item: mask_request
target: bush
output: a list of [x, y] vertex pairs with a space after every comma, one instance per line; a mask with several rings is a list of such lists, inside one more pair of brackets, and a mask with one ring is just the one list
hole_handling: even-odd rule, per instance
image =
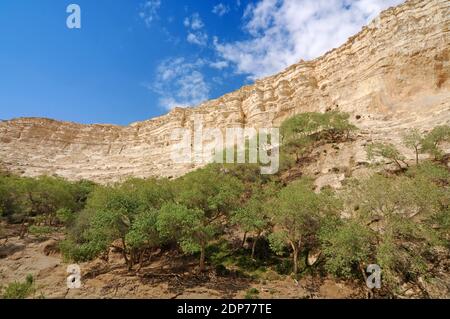
[[28, 230], [30, 234], [36, 236], [40, 238], [46, 237], [55, 231], [56, 230], [52, 227], [48, 226], [38, 226], [32, 225], [34, 226], [30, 226], [29, 230]]
[[379, 157], [383, 158], [395, 163], [399, 170], [403, 170], [403, 165], [408, 166], [405, 161], [406, 159], [400, 152], [393, 144], [385, 143], [373, 143], [366, 148], [367, 154], [369, 160], [373, 160]]
[[258, 289], [254, 288], [249, 288], [251, 289], [247, 290], [245, 297], [245, 299], [259, 299], [259, 293], [260, 293]]
[[[414, 177], [402, 176], [389, 178], [376, 174], [369, 179], [360, 181], [350, 186], [346, 194], [348, 210], [353, 220], [338, 227], [337, 231], [324, 236], [324, 249], [328, 257], [326, 264], [329, 270], [337, 274], [348, 275], [356, 264], [376, 263], [382, 268], [385, 287], [395, 290], [401, 282], [417, 281], [419, 277], [427, 275], [428, 271], [427, 265], [435, 254], [433, 247], [443, 244], [445, 240], [439, 233], [435, 226], [436, 216], [441, 216], [448, 204], [448, 189], [443, 188], [417, 173]], [[366, 247], [372, 248], [369, 252]]]
[[[284, 169], [290, 168], [295, 162], [299, 162], [301, 158], [310, 153], [313, 149], [315, 142], [321, 140], [334, 143], [340, 140], [347, 140], [352, 132], [358, 128], [349, 122], [349, 114], [337, 112], [317, 113], [311, 112], [309, 113], [303, 113], [292, 117], [283, 122], [280, 129], [282, 140], [282, 145], [280, 157], [281, 168]], [[291, 158], [294, 154], [295, 159]]]
[[26, 279], [24, 282], [18, 283], [20, 282], [15, 282], [8, 285], [5, 290], [3, 294], [3, 298], [6, 299], [25, 299], [31, 295], [34, 291], [34, 279], [32, 275], [27, 275]]
[[422, 151], [427, 153], [433, 156], [437, 160], [442, 160], [445, 154], [441, 148], [441, 144], [445, 142], [450, 142], [450, 126], [446, 125], [442, 125], [444, 126], [439, 126], [434, 128], [430, 133], [426, 135], [422, 143]]
[[373, 242], [374, 236], [368, 227], [364, 226], [353, 220], [346, 220], [331, 224], [327, 227], [323, 227], [320, 234], [323, 252], [326, 258], [325, 267], [328, 272], [338, 277], [350, 277], [364, 268], [364, 265], [369, 263], [373, 250]]
[[59, 223], [64, 224], [62, 225], [68, 226], [74, 223], [76, 217], [73, 211], [69, 209], [65, 208], [60, 208], [56, 213], [56, 217]]

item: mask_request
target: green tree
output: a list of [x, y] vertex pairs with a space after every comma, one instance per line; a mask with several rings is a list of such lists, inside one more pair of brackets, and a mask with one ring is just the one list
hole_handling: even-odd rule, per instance
[[120, 239], [122, 246], [122, 255], [125, 262], [131, 271], [133, 264], [127, 255], [126, 236], [130, 228], [131, 222], [125, 211], [115, 210], [108, 211], [97, 211], [91, 220], [89, 229], [87, 230], [86, 235], [87, 242], [85, 243], [83, 248], [90, 252], [91, 256], [96, 256], [107, 251], [113, 242]]
[[373, 235], [370, 229], [364, 225], [360, 224], [357, 220], [349, 219], [351, 220], [340, 220], [333, 223], [328, 222], [327, 227], [323, 227], [320, 232], [320, 237], [323, 253], [326, 256], [325, 267], [328, 272], [339, 277], [351, 277], [355, 272], [360, 270], [364, 273], [365, 266], [371, 258], [373, 246]]
[[175, 201], [189, 208], [202, 210], [211, 221], [215, 220], [221, 216], [225, 216], [239, 206], [241, 202], [241, 198], [244, 191], [243, 183], [237, 178], [226, 173], [220, 169], [220, 166], [212, 165], [193, 172], [186, 175], [176, 182], [175, 191], [176, 189]]
[[441, 148], [441, 144], [445, 142], [450, 142], [450, 126], [446, 125], [436, 127], [428, 134], [425, 137], [422, 144], [422, 150], [430, 155], [434, 156], [435, 160], [442, 160], [445, 154]]
[[331, 141], [336, 141], [340, 136], [344, 136], [345, 140], [349, 139], [351, 133], [357, 131], [358, 128], [354, 125], [350, 123], [349, 118], [350, 120], [350, 114], [336, 111], [332, 111], [334, 112], [325, 113], [325, 118], [324, 123], [327, 130], [331, 137]]
[[403, 136], [403, 144], [407, 147], [414, 150], [416, 159], [416, 165], [420, 164], [419, 163], [419, 154], [421, 153], [421, 149], [424, 138], [418, 129], [412, 129]]
[[334, 216], [339, 209], [339, 203], [332, 193], [328, 192], [323, 192], [318, 194], [314, 192], [312, 183], [308, 180], [303, 179], [293, 183], [280, 191], [273, 213], [276, 231], [269, 238], [272, 249], [276, 252], [281, 252], [286, 243], [291, 247], [293, 253], [294, 273], [298, 273], [298, 259], [301, 249], [310, 247], [315, 244], [316, 236], [320, 228], [322, 220], [328, 216]]
[[[227, 174], [221, 165], [210, 165], [206, 167], [188, 174], [175, 182], [175, 202], [181, 205], [195, 213], [190, 221], [195, 225], [196, 232], [187, 232], [181, 243], [185, 251], [194, 251], [198, 249], [201, 255], [200, 262], [200, 269], [204, 271], [205, 265], [205, 249], [212, 233], [217, 234], [219, 230], [224, 227], [221, 224], [221, 218], [226, 217], [241, 204], [241, 200], [244, 192], [244, 187], [242, 182], [234, 176]], [[188, 235], [193, 237], [191, 241], [187, 241]], [[181, 213], [185, 212], [180, 207]]]
[[134, 220], [129, 231], [126, 235], [126, 243], [131, 250], [131, 255], [130, 259], [133, 264], [136, 260], [136, 256], [138, 256], [139, 267], [138, 271], [142, 268], [145, 255], [148, 251], [159, 247], [162, 243], [157, 227], [158, 211], [156, 210], [150, 210], [139, 214]]
[[72, 210], [65, 208], [60, 208], [56, 213], [56, 217], [59, 223], [61, 223], [66, 226], [70, 226], [75, 220], [76, 217], [74, 212]]
[[[343, 195], [350, 215], [358, 221], [359, 225], [368, 228], [373, 236], [370, 244], [373, 249], [371, 259], [383, 269], [383, 273], [385, 285], [393, 291], [399, 286], [402, 280], [417, 281], [419, 277], [427, 274], [427, 256], [433, 256], [433, 247], [439, 245], [442, 241], [433, 225], [433, 218], [446, 206], [448, 190], [444, 189], [433, 182], [420, 176], [409, 177], [403, 176], [390, 178], [375, 174], [371, 178], [353, 183]], [[350, 267], [355, 262], [351, 257], [341, 260], [341, 268]], [[330, 245], [337, 256], [341, 248], [336, 245]], [[357, 244], [363, 241], [358, 241], [356, 235], [354, 239]], [[333, 251], [328, 250], [329, 255], [333, 255]]]
[[247, 233], [251, 233], [254, 235], [251, 253], [251, 258], [254, 259], [256, 246], [259, 239], [260, 239], [264, 232], [270, 230], [271, 226], [271, 202], [273, 198], [273, 194], [276, 194], [276, 187], [272, 184], [265, 187], [257, 187], [250, 199], [241, 207], [234, 212], [231, 220], [233, 224], [238, 225], [245, 233], [243, 243], [245, 243]]
[[316, 142], [322, 140], [326, 142], [336, 142], [341, 138], [348, 139], [351, 132], [356, 131], [358, 128], [349, 122], [350, 115], [346, 113], [336, 112], [319, 113], [310, 112], [297, 115], [290, 118], [283, 122], [280, 128], [282, 139], [282, 167], [289, 167], [290, 162], [286, 154], [294, 154], [297, 164], [303, 155], [311, 153]]
[[[168, 180], [161, 180], [151, 179], [147, 180], [137, 179], [130, 179], [122, 183], [110, 186], [96, 186], [88, 197], [85, 209], [79, 213], [69, 228], [67, 240], [60, 246], [67, 260], [74, 259], [80, 261], [91, 259], [107, 252], [111, 244], [117, 240], [121, 240], [123, 258], [131, 271], [136, 261], [140, 264], [147, 250], [151, 248], [154, 234], [150, 231], [154, 219], [150, 218], [155, 210], [157, 210], [165, 203], [172, 200], [173, 196], [172, 187]], [[145, 230], [149, 232], [144, 234]]]
[[217, 233], [217, 225], [211, 224], [204, 211], [200, 209], [191, 209], [183, 205], [172, 203], [168, 203], [161, 208], [158, 215], [157, 228], [162, 238], [169, 240], [173, 239], [177, 241], [184, 252], [189, 253], [195, 253], [200, 252], [199, 268], [201, 272], [205, 270], [206, 248], [209, 242], [214, 239], [214, 238]]
[[369, 160], [373, 160], [377, 158], [377, 157], [381, 157], [389, 160], [395, 163], [399, 169], [399, 170], [403, 170], [404, 168], [402, 164], [408, 166], [405, 161], [406, 159], [394, 145], [389, 143], [374, 143], [369, 145], [366, 149], [367, 155]]

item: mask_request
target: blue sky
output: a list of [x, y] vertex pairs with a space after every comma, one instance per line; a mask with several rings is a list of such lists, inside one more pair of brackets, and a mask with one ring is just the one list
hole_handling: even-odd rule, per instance
[[[175, 106], [194, 106], [204, 100], [218, 97], [254, 80], [277, 72], [301, 59], [312, 59], [341, 44], [384, 9], [402, 2], [402, 0], [194, 0], [1, 0], [0, 5], [0, 119], [19, 117], [45, 117], [83, 123], [110, 123], [124, 125], [163, 114]], [[81, 29], [68, 29], [66, 7], [73, 2], [81, 7]]]

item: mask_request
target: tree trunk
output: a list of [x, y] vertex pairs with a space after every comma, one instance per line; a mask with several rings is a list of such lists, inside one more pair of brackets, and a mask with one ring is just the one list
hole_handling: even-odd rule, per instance
[[138, 272], [142, 269], [143, 265], [144, 257], [146, 253], [146, 249], [144, 249], [141, 253], [139, 257], [139, 265], [137, 271]]
[[399, 168], [400, 171], [403, 171], [403, 168], [401, 164], [400, 164], [398, 160], [394, 159], [394, 161]]
[[291, 242], [291, 246], [293, 251], [293, 270], [294, 274], [297, 274], [298, 272], [298, 261], [299, 247], [298, 245]]
[[122, 251], [122, 255], [124, 259], [126, 266], [127, 264], [130, 270], [130, 265], [126, 252], [126, 246], [124, 238], [122, 238], [122, 247], [123, 245]]
[[204, 272], [205, 270], [205, 246], [203, 245], [201, 246], [200, 257], [200, 272]]
[[298, 273], [298, 250], [295, 246], [293, 254], [294, 268], [293, 270], [295, 275], [296, 274]]
[[241, 246], [241, 248], [244, 248], [247, 238], [247, 232], [245, 232], [244, 235], [243, 240]]
[[260, 237], [260, 234], [258, 234], [254, 239], [252, 246], [251, 258], [254, 260], [255, 258], [255, 252], [257, 243]]
[[24, 239], [27, 232], [27, 227], [25, 221], [26, 220], [24, 220], [21, 225], [20, 229], [20, 233], [19, 235], [20, 239]]

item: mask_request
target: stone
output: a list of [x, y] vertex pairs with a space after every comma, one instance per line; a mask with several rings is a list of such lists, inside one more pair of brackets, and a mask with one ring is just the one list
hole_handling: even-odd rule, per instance
[[353, 156], [356, 163], [366, 161], [363, 145], [369, 140], [394, 143], [412, 160], [415, 154], [401, 146], [401, 137], [405, 130], [412, 127], [425, 131], [435, 126], [450, 123], [450, 31], [450, 2], [446, 0], [410, 0], [398, 6], [385, 10], [380, 16], [341, 46], [312, 61], [301, 61], [274, 75], [257, 81], [236, 91], [192, 108], [172, 110], [169, 114], [146, 121], [133, 123], [128, 126], [106, 125], [84, 125], [41, 118], [20, 118], [0, 122], [0, 167], [25, 176], [56, 175], [72, 180], [87, 179], [102, 183], [119, 181], [129, 177], [177, 177], [204, 165], [200, 164], [176, 164], [171, 159], [171, 147], [175, 142], [170, 139], [173, 128], [192, 128], [195, 115], [202, 114], [205, 128], [221, 128], [238, 127], [263, 128], [278, 126], [288, 117], [303, 112], [321, 112], [337, 109], [351, 114], [351, 118], [361, 130], [353, 144], [339, 145], [337, 152], [328, 152], [320, 170], [334, 167], [337, 163], [341, 166], [349, 166], [349, 158]]

